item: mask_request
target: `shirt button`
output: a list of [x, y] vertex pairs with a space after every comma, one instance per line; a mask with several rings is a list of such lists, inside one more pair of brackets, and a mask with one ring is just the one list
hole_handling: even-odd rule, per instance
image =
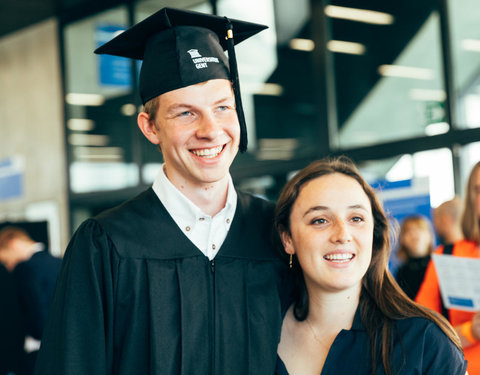
[[215, 244], [212, 244], [212, 249], [215, 250], [216, 248]]
[[186, 229], [186, 231], [190, 231], [191, 228], [188, 226], [184, 229]]
[[226, 220], [227, 225], [228, 224], [230, 223], [230, 219], [228, 217]]
[[199, 221], [204, 221], [205, 219], [206, 218], [203, 217], [199, 218]]

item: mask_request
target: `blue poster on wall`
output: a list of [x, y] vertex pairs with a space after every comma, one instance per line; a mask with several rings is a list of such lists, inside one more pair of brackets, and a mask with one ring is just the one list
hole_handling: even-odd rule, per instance
[[[131, 71], [131, 64], [130, 59], [122, 57], [107, 55], [97, 55], [99, 84], [104, 85], [127, 88], [131, 87], [132, 82]], [[95, 41], [97, 47], [107, 42], [126, 29], [125, 26], [105, 24], [100, 24], [96, 26], [95, 35]]]
[[24, 194], [24, 175], [25, 165], [24, 158], [20, 155], [0, 160], [0, 201], [17, 198], [22, 198]]
[[428, 178], [417, 178], [413, 180], [406, 180], [390, 182], [391, 181], [379, 181], [372, 185], [382, 200], [386, 213], [391, 217], [395, 218], [399, 223], [407, 216], [418, 214], [431, 219], [431, 206], [429, 188], [429, 182]]
[[[429, 181], [427, 177], [422, 178], [417, 178], [410, 180], [397, 181], [393, 182], [387, 181], [381, 181], [371, 184], [381, 199], [386, 213], [390, 220], [396, 220], [400, 225], [404, 218], [413, 215], [421, 215], [425, 217], [431, 222], [431, 205], [429, 187]], [[394, 274], [399, 264], [394, 254], [395, 248], [390, 260], [390, 269]]]

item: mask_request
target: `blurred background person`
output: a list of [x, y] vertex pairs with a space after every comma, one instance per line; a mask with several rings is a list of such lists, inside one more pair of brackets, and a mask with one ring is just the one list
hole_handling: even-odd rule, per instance
[[19, 227], [9, 226], [0, 230], [0, 260], [8, 271], [12, 274], [25, 327], [24, 346], [26, 357], [22, 364], [21, 373], [26, 375], [33, 374], [34, 366], [48, 312], [53, 295], [55, 284], [61, 264], [61, 260], [49, 254], [44, 244], [35, 242], [26, 231]]
[[400, 228], [399, 241], [399, 247], [397, 251], [397, 255], [403, 263], [399, 268], [396, 274], [396, 279], [398, 283], [407, 295], [412, 299], [414, 299], [422, 283], [427, 267], [429, 263], [431, 254], [434, 248], [434, 239], [430, 223], [427, 218], [421, 215], [412, 215], [407, 217], [403, 220]]
[[23, 349], [25, 336], [25, 330], [13, 276], [1, 262], [0, 265], [0, 375], [14, 374], [18, 374], [20, 369], [20, 364], [24, 362], [24, 353]]
[[[465, 238], [455, 242], [453, 248], [452, 255], [461, 257], [480, 258], [480, 174], [480, 162], [476, 162], [471, 172], [467, 183], [464, 204], [464, 211], [461, 220], [461, 226], [463, 234]], [[460, 337], [468, 364], [468, 373], [471, 375], [480, 375], [480, 312], [470, 312], [453, 309], [449, 309], [447, 313], [450, 322], [454, 327]], [[415, 301], [442, 314], [442, 303], [438, 279], [433, 262], [430, 262], [427, 269], [424, 280]], [[441, 255], [444, 251], [444, 246], [440, 246], [435, 252]]]
[[462, 203], [460, 197], [456, 197], [447, 201], [438, 206], [433, 212], [433, 222], [436, 233], [440, 242], [444, 245], [451, 245], [460, 240], [463, 239], [463, 235], [460, 222], [462, 211]]

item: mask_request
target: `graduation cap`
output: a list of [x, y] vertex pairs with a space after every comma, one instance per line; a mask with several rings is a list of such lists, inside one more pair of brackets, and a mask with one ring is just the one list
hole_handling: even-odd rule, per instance
[[[191, 11], [182, 10], [171, 8], [163, 8], [95, 50], [96, 54], [107, 54], [143, 60], [139, 82], [140, 95], [143, 104], [162, 94], [173, 90], [214, 79], [227, 79], [232, 82], [241, 132], [239, 149], [243, 152], [247, 147], [247, 134], [245, 120], [241, 100], [237, 66], [235, 55], [234, 45], [267, 28], [268, 26]], [[224, 50], [228, 50], [228, 57], [224, 54]]]

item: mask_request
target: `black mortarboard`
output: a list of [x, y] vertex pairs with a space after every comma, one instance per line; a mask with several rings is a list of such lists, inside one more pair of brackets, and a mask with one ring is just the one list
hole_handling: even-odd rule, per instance
[[[239, 149], [243, 152], [247, 147], [247, 134], [241, 99], [234, 45], [267, 28], [263, 25], [190, 11], [168, 8], [164, 8], [120, 34], [110, 41], [96, 49], [94, 53], [113, 55], [143, 60], [139, 82], [140, 94], [143, 104], [161, 94], [180, 88], [214, 79], [221, 78], [231, 80], [235, 96], [236, 106], [241, 132]], [[229, 59], [225, 54], [224, 50], [228, 50]]]

